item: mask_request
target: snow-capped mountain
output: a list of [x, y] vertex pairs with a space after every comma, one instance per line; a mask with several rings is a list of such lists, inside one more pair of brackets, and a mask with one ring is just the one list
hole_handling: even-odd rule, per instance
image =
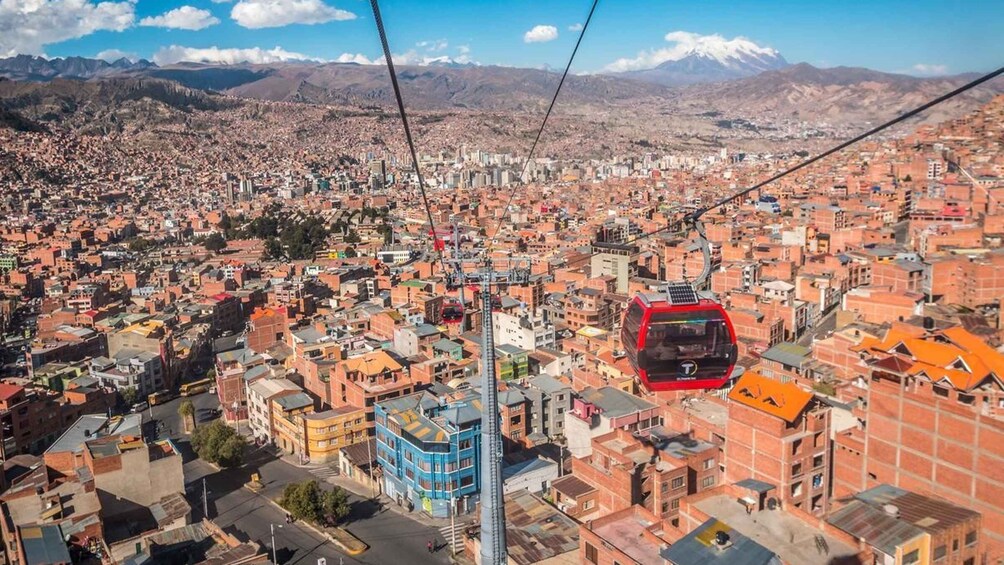
[[760, 46], [745, 38], [739, 37], [728, 40], [719, 35], [701, 35], [680, 31], [667, 34], [665, 39], [675, 45], [667, 48], [640, 52], [636, 58], [621, 59], [606, 68], [621, 76], [671, 86], [723, 81], [752, 76], [768, 70], [776, 70], [786, 67], [788, 63], [778, 51], [772, 48]]

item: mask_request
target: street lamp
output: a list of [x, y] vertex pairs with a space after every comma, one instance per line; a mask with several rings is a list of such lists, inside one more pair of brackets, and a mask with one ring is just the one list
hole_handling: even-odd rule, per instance
[[[277, 564], [276, 552], [275, 535], [275, 529], [276, 525], [274, 523], [270, 523], [271, 542], [272, 550], [272, 560], [274, 564]], [[280, 525], [277, 527], [281, 528], [284, 526]]]

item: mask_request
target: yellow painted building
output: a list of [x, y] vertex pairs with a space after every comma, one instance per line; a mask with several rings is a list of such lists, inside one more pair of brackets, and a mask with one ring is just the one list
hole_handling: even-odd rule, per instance
[[291, 395], [279, 397], [272, 400], [272, 415], [273, 437], [275, 444], [288, 454], [308, 457], [304, 427], [304, 416], [314, 413], [314, 400], [305, 393], [297, 393]]
[[340, 448], [364, 441], [369, 437], [364, 408], [346, 406], [322, 412], [302, 415], [304, 424], [308, 455], [312, 462], [336, 462]]

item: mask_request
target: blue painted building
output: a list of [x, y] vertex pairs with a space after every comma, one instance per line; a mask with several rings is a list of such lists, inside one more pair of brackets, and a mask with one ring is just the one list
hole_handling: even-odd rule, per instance
[[433, 387], [448, 390], [451, 396], [437, 396], [430, 390], [375, 404], [377, 459], [383, 470], [384, 492], [400, 504], [413, 506], [435, 517], [449, 517], [451, 504], [455, 504], [458, 515], [474, 510], [480, 492], [481, 404], [479, 395], [474, 390], [458, 393], [446, 387]]

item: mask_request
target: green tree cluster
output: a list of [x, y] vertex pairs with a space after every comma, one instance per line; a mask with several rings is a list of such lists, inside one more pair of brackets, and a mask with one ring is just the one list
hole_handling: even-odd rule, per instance
[[245, 439], [232, 428], [217, 420], [209, 424], [196, 429], [191, 436], [191, 444], [200, 458], [223, 467], [233, 467], [238, 466], [242, 463], [245, 444]]
[[125, 387], [119, 391], [120, 394], [125, 405], [130, 406], [136, 403], [138, 396], [138, 390], [134, 387]]
[[142, 237], [138, 237], [131, 239], [128, 243], [128, 247], [131, 252], [143, 253], [149, 250], [154, 246], [154, 242]]
[[325, 526], [335, 526], [351, 512], [347, 492], [339, 487], [329, 490], [322, 489], [316, 479], [302, 482], [287, 484], [278, 503], [297, 519], [303, 519], [313, 523]]
[[215, 232], [207, 237], [203, 243], [204, 247], [208, 250], [217, 253], [227, 247], [227, 243], [222, 234]]

